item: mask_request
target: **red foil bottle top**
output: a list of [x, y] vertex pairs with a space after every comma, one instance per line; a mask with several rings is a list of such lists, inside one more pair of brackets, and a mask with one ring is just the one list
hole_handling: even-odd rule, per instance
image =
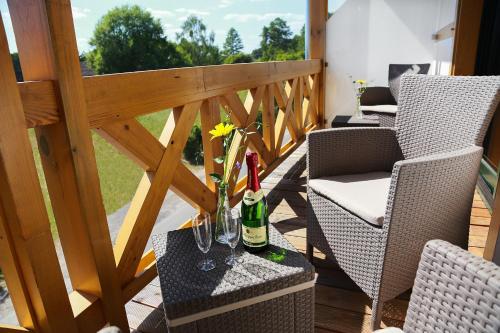
[[257, 153], [253, 152], [247, 152], [246, 155], [246, 160], [248, 168], [256, 168], [258, 164], [258, 157]]
[[257, 168], [258, 164], [258, 157], [257, 153], [252, 152], [248, 152], [247, 154], [246, 152], [246, 159], [248, 170], [247, 185], [247, 189], [250, 189], [255, 192], [259, 190], [260, 190], [260, 185], [259, 181]]

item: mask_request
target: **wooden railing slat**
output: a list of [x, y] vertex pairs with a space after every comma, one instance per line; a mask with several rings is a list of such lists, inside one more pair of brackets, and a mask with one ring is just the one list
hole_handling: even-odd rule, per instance
[[[111, 122], [133, 118], [139, 115], [150, 113], [196, 101], [223, 95], [233, 91], [251, 88], [286, 80], [299, 76], [311, 75], [320, 71], [321, 67], [319, 60], [298, 61], [244, 64], [172, 69], [84, 77], [83, 82], [88, 115], [91, 128], [101, 127], [106, 124]], [[58, 92], [52, 81], [18, 83], [22, 98], [28, 127], [40, 126], [54, 123], [59, 120], [57, 97]], [[217, 74], [218, 70], [225, 72], [228, 76]]]
[[304, 81], [303, 77], [299, 77], [299, 83], [297, 88], [295, 92], [294, 113], [295, 120], [294, 118], [296, 132], [298, 136], [299, 137], [300, 137], [304, 134], [303, 125], [303, 110], [304, 88]]
[[295, 90], [297, 89], [298, 81], [298, 77], [293, 80], [292, 86], [287, 81], [287, 86], [286, 90], [288, 98], [287, 99], [287, 103], [285, 109], [280, 109], [277, 116], [275, 127], [275, 141], [276, 139], [275, 148], [278, 153], [279, 152], [282, 144], [283, 139], [290, 115], [291, 115], [293, 109], [292, 109], [295, 96]]
[[160, 140], [166, 147], [161, 161], [155, 173], [147, 173], [143, 176], [138, 189], [133, 199], [117, 238], [115, 248], [115, 254], [118, 269], [123, 284], [127, 284], [133, 278], [145, 247], [168, 189], [173, 180], [181, 155], [197, 113], [201, 106], [201, 102], [189, 103], [181, 109], [174, 109], [167, 121], [163, 136]]
[[262, 128], [264, 143], [266, 147], [270, 152], [272, 156], [275, 156], [275, 121], [274, 98], [273, 89], [274, 91], [273, 85], [267, 85], [266, 88], [263, 99], [262, 123]]
[[214, 138], [212, 141], [212, 135], [208, 132], [213, 129], [217, 124], [221, 122], [219, 98], [211, 98], [203, 102], [200, 112], [201, 125], [202, 129], [202, 136], [204, 159], [204, 164], [206, 183], [209, 189], [215, 193], [217, 192], [217, 186], [211, 178], [209, 174], [216, 173], [222, 176], [223, 172], [223, 165], [215, 162], [214, 158], [218, 157], [223, 155], [223, 144], [221, 138]]
[[135, 119], [128, 119], [108, 124], [96, 130], [100, 135], [120, 151], [138, 164], [146, 171], [152, 171], [156, 170], [164, 151], [163, 145], [146, 129]]
[[28, 301], [30, 296], [20, 267], [18, 258], [13, 255], [16, 253], [14, 242], [8, 228], [7, 221], [0, 204], [0, 267], [3, 272], [18, 321], [21, 325], [27, 328], [35, 329], [36, 319], [32, 305]]

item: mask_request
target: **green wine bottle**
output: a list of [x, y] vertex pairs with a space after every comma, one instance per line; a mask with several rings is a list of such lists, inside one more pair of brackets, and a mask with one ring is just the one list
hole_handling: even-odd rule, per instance
[[263, 191], [260, 186], [257, 169], [258, 163], [258, 158], [256, 153], [246, 153], [246, 161], [248, 170], [247, 185], [244, 195], [241, 207], [242, 223], [242, 233], [243, 245], [248, 252], [254, 253], [262, 251], [268, 247], [269, 241], [269, 231], [268, 206]]

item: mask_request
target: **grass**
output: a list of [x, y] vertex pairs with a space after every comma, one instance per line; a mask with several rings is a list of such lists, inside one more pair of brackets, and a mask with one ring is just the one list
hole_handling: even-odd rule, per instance
[[[134, 194], [143, 172], [134, 162], [118, 151], [97, 134], [92, 131], [92, 136], [96, 158], [103, 200], [107, 215], [112, 213], [130, 201]], [[49, 196], [46, 182], [43, 174], [43, 170], [34, 131], [30, 129], [29, 136], [33, 150], [36, 165], [44, 198], [46, 204], [52, 231], [55, 236], [57, 236], [57, 230], [55, 224], [55, 220]], [[171, 110], [166, 110], [160, 112], [139, 117], [138, 119], [155, 137], [159, 137]]]

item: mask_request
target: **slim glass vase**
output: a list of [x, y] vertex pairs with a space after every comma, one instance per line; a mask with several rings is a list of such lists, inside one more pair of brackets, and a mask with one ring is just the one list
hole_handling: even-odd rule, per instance
[[353, 118], [360, 119], [364, 118], [363, 117], [363, 114], [361, 108], [360, 101], [360, 97], [357, 97], [356, 108], [354, 113]]
[[223, 227], [224, 210], [230, 210], [230, 206], [227, 193], [227, 185], [222, 183], [219, 187], [217, 208], [216, 217], [215, 240], [222, 244], [227, 244], [227, 243]]

